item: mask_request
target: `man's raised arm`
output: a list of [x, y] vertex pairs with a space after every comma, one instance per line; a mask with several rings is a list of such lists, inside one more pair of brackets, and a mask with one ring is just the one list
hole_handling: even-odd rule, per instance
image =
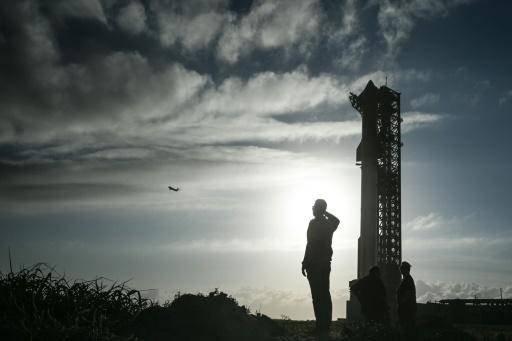
[[340, 220], [335, 216], [329, 212], [326, 211], [325, 214], [330, 224], [332, 224], [333, 229], [336, 230], [340, 222]]

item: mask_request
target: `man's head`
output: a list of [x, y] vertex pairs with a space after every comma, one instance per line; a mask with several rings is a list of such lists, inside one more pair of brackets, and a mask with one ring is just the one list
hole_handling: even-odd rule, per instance
[[406, 275], [410, 274], [410, 270], [411, 266], [409, 262], [404, 261], [401, 263], [400, 270], [403, 275]]
[[313, 215], [316, 217], [320, 217], [326, 212], [327, 204], [325, 200], [323, 199], [317, 199], [314, 204], [312, 208], [313, 212]]
[[378, 266], [373, 266], [369, 271], [369, 275], [372, 277], [380, 277], [380, 270]]

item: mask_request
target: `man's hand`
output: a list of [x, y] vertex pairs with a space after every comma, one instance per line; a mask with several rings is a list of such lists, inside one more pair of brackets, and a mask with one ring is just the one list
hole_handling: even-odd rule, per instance
[[335, 230], [337, 228], [340, 222], [340, 220], [335, 216], [329, 212], [325, 211], [324, 215], [333, 226]]
[[303, 263], [301, 271], [303, 276], [306, 277], [307, 277], [306, 270], [305, 266], [304, 265]]

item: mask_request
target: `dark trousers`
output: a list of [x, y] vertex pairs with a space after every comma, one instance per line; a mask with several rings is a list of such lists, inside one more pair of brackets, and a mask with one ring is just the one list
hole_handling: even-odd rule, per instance
[[329, 293], [330, 262], [328, 263], [324, 263], [314, 264], [307, 268], [307, 277], [310, 285], [313, 304], [316, 321], [317, 330], [322, 331], [328, 331], [332, 320], [332, 304], [330, 292]]
[[398, 312], [400, 325], [403, 339], [407, 341], [412, 341], [416, 340], [416, 336], [415, 315], [415, 310], [411, 309], [402, 309], [401, 310], [399, 306]]

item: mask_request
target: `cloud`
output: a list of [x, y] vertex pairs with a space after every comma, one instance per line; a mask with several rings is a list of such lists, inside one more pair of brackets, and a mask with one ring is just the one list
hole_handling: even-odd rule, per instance
[[[21, 1], [19, 2], [4, 2], [0, 4], [0, 15], [6, 33], [2, 42], [4, 52], [2, 56], [2, 80], [0, 84], [2, 95], [16, 97], [18, 91], [31, 91], [38, 84], [51, 86], [59, 81], [60, 75], [49, 67], [58, 59], [58, 52], [52, 34], [50, 22], [41, 14], [38, 5], [32, 1]], [[30, 80], [31, 84], [19, 84]], [[24, 85], [30, 85], [29, 89], [25, 89]], [[8, 111], [4, 108], [3, 112]]]
[[[245, 81], [237, 77], [229, 77], [216, 87], [207, 77], [186, 69], [177, 63], [157, 73], [144, 57], [136, 53], [129, 54], [117, 52], [93, 63], [82, 66], [82, 71], [65, 70], [72, 89], [59, 89], [66, 100], [54, 109], [71, 111], [66, 119], [52, 122], [53, 112], [37, 111], [28, 116], [18, 115], [17, 119], [25, 122], [23, 132], [17, 134], [15, 125], [10, 121], [2, 137], [6, 142], [50, 144], [45, 146], [21, 148], [16, 155], [27, 161], [48, 161], [65, 159], [84, 160], [135, 159], [192, 155], [214, 156], [210, 151], [203, 153], [182, 153], [182, 151], [231, 143], [279, 143], [289, 141], [338, 141], [343, 137], [356, 136], [360, 133], [360, 120], [291, 122], [287, 123], [277, 120], [278, 115], [298, 113], [313, 113], [322, 106], [348, 109], [347, 90], [361, 88], [376, 74], [365, 75], [349, 84], [341, 83], [337, 78], [327, 75], [311, 76], [303, 69], [283, 73], [265, 72], [254, 75]], [[407, 132], [439, 122], [442, 116], [421, 112], [404, 113], [403, 131]], [[87, 104], [81, 102], [93, 97], [97, 100]], [[168, 147], [155, 149], [151, 145]], [[88, 76], [80, 82], [80, 75]], [[80, 139], [71, 136], [80, 133]], [[75, 82], [80, 89], [73, 89]]]
[[[158, 72], [139, 53], [125, 53], [117, 52], [90, 63], [70, 68], [57, 67], [68, 86], [54, 85], [40, 91], [59, 94], [60, 101], [43, 108], [18, 111], [22, 104], [18, 101], [9, 104], [12, 108], [11, 114], [4, 118], [5, 124], [1, 139], [6, 143], [51, 143], [69, 140], [69, 143], [57, 148], [49, 146], [36, 150], [41, 154], [70, 154], [73, 148], [85, 149], [89, 153], [93, 145], [100, 151], [107, 147], [130, 148], [135, 146], [114, 145], [121, 141], [139, 139], [139, 144], [149, 136], [156, 142], [177, 146], [255, 140], [281, 141], [286, 140], [314, 139], [319, 140], [346, 136], [355, 133], [355, 122], [338, 122], [331, 125], [325, 122], [286, 124], [269, 117], [287, 112], [312, 110], [322, 104], [337, 105], [347, 102], [345, 85], [328, 76], [311, 77], [302, 71], [279, 74], [268, 72], [255, 75], [247, 81], [232, 76], [218, 86], [214, 86], [207, 77], [186, 69], [178, 64], [170, 65]], [[70, 136], [80, 133], [79, 140]], [[29, 151], [20, 151], [22, 155], [28, 156]], [[24, 126], [20, 131], [15, 124]]]
[[210, 124], [206, 125], [190, 126], [180, 126], [173, 125], [168, 127], [168, 129], [185, 129], [183, 134], [176, 134], [173, 139], [180, 140], [184, 143], [205, 144], [244, 143], [266, 143], [317, 141], [337, 141], [341, 138], [358, 135], [360, 130], [360, 122], [356, 121], [330, 122], [296, 123], [283, 123], [271, 118], [264, 119], [258, 118], [230, 121], [218, 119]]
[[407, 230], [416, 231], [426, 231], [443, 228], [458, 227], [462, 224], [469, 219], [469, 216], [465, 217], [454, 217], [448, 218], [444, 217], [438, 213], [432, 212], [426, 215], [417, 217], [408, 222], [405, 226]]
[[[430, 235], [423, 233], [430, 230], [417, 230], [405, 231], [410, 235], [402, 242], [410, 250], [414, 250], [415, 255], [423, 255], [429, 259], [421, 259], [421, 261], [426, 263], [433, 262], [432, 265], [437, 270], [437, 262], [445, 260], [449, 253], [451, 262], [457, 261], [464, 266], [477, 271], [480, 273], [490, 270], [485, 264], [496, 266], [500, 263], [506, 263], [507, 257], [510, 257], [510, 245], [512, 238], [509, 233], [491, 233], [487, 235], [480, 233], [483, 231], [471, 231], [464, 226], [450, 225], [444, 229], [433, 227]], [[455, 263], [446, 266], [446, 268], [453, 267]], [[504, 274], [506, 272], [499, 270]]]
[[342, 12], [341, 28], [336, 31], [336, 35], [334, 39], [338, 39], [343, 40], [346, 38], [350, 37], [357, 33], [360, 27], [360, 21], [357, 10], [357, 2], [354, 0], [344, 0], [341, 10]]
[[[408, 258], [418, 265], [418, 269], [435, 273], [434, 278], [448, 278], [452, 280], [457, 280], [469, 278], [485, 278], [486, 283], [492, 283], [504, 278], [510, 278], [510, 272], [506, 264], [510, 256], [510, 245], [512, 238], [509, 232], [492, 231], [487, 228], [487, 221], [480, 219], [474, 214], [465, 216], [453, 217], [427, 216], [421, 219], [414, 219], [405, 226], [403, 244], [408, 251]], [[444, 262], [444, 267], [439, 267], [440, 262]]]
[[388, 0], [376, 1], [373, 3], [378, 6], [377, 21], [387, 49], [387, 57], [392, 59], [398, 54], [403, 44], [410, 36], [418, 20], [426, 20], [434, 18], [447, 16], [452, 9], [464, 4], [471, 2], [471, 0], [445, 0], [435, 1], [413, 0], [404, 0], [394, 1]]
[[443, 118], [443, 116], [439, 114], [428, 113], [417, 111], [410, 111], [402, 114], [403, 121], [402, 128], [402, 132], [405, 133], [409, 132], [412, 130], [427, 126], [430, 126], [439, 123]]
[[181, 44], [186, 51], [190, 52], [203, 49], [209, 46], [220, 33], [230, 16], [227, 12], [227, 1], [156, 1], [151, 3], [151, 9], [155, 13], [159, 29], [158, 33], [160, 41], [164, 47], [172, 47], [176, 44]]
[[369, 80], [372, 80], [377, 87], [381, 86], [386, 84], [391, 87], [400, 87], [410, 86], [411, 83], [427, 83], [431, 78], [431, 73], [427, 71], [412, 69], [403, 69], [399, 70], [377, 70], [367, 74], [361, 75], [350, 83], [350, 91], [357, 94], [363, 91]]
[[[232, 296], [236, 298], [240, 303], [250, 308], [251, 312], [259, 311], [273, 318], [278, 319], [286, 316], [296, 320], [309, 320], [314, 319], [312, 308], [311, 296], [309, 292], [302, 292], [291, 290], [278, 290], [267, 288], [243, 287], [232, 292]], [[348, 289], [331, 292], [334, 310], [334, 317], [344, 315], [345, 302], [349, 299]]]
[[345, 69], [354, 70], [358, 70], [362, 62], [363, 58], [368, 51], [366, 38], [360, 36], [347, 43], [347, 44], [343, 50], [342, 55], [335, 60], [334, 63], [335, 65]]
[[174, 12], [162, 10], [158, 7], [154, 8], [156, 13], [160, 29], [159, 33], [161, 43], [168, 48], [179, 42], [187, 51], [193, 51], [206, 48], [220, 32], [224, 24], [229, 19], [227, 15], [214, 11], [210, 12], [208, 11], [197, 13], [193, 13], [186, 15], [178, 14]]
[[150, 2], [150, 6], [157, 19], [159, 40], [163, 46], [170, 48], [181, 46], [188, 53], [200, 50], [204, 50], [211, 47], [215, 49], [219, 61], [235, 64], [242, 56], [246, 56], [255, 51], [281, 48], [307, 55], [307, 47], [318, 33], [320, 12], [317, 0], [285, 1], [274, 2], [262, 1], [255, 1], [247, 14], [230, 12], [228, 1], [219, 1], [179, 1], [175, 2], [161, 1]]
[[57, 13], [63, 16], [68, 16], [82, 18], [87, 18], [96, 19], [101, 22], [107, 24], [107, 19], [104, 12], [102, 4], [99, 0], [58, 0], [53, 3], [54, 8]]
[[108, 197], [134, 194], [139, 191], [133, 186], [123, 184], [101, 183], [49, 183], [47, 184], [34, 184], [10, 185], [0, 186], [0, 200], [9, 202], [16, 201], [25, 203], [49, 200], [54, 201], [66, 201], [72, 199], [80, 200], [94, 198], [98, 196]]
[[114, 135], [102, 134], [123, 127], [127, 134], [132, 134], [138, 120], [148, 120], [166, 115], [176, 110], [198, 92], [207, 82], [208, 78], [186, 69], [178, 64], [170, 64], [158, 70], [154, 69], [145, 57], [135, 52], [116, 52], [80, 65], [60, 66], [53, 63], [42, 63], [37, 73], [51, 74], [60, 80], [43, 84], [33, 80], [29, 87], [36, 88], [45, 103], [35, 102], [26, 91], [20, 91], [17, 98], [7, 98], [5, 102], [3, 120], [5, 124], [0, 139], [5, 143], [45, 143], [50, 141], [67, 140], [78, 142], [72, 135], [79, 134], [82, 143], [96, 143], [99, 136], [105, 138], [104, 143], [109, 143], [109, 139], [116, 139]]
[[[216, 238], [185, 240], [173, 241], [169, 243], [158, 246], [164, 251], [170, 251], [176, 253], [204, 253], [208, 254], [229, 253], [247, 253], [270, 252], [303, 252], [306, 240], [306, 236], [301, 233], [300, 237], [296, 234], [288, 234], [285, 241], [281, 237], [243, 238]], [[231, 191], [235, 191], [241, 189], [255, 189], [264, 187], [275, 187], [280, 184], [282, 186], [291, 186], [280, 177], [273, 178], [267, 175], [263, 178], [255, 178], [256, 185], [247, 183], [247, 178], [235, 178], [229, 182]], [[349, 250], [354, 252], [355, 248], [353, 240], [339, 240], [334, 243], [333, 248], [334, 252]], [[213, 184], [204, 183], [208, 190], [222, 191], [222, 186], [216, 186]], [[294, 173], [290, 173], [290, 177], [296, 177]], [[266, 181], [262, 180], [266, 177]], [[268, 183], [273, 185], [269, 186]]]
[[[151, 46], [147, 49], [136, 44], [130, 48], [120, 49], [116, 44], [93, 46], [81, 58], [68, 60], [62, 42], [57, 38], [62, 27], [53, 23], [54, 17], [46, 15], [33, 1], [0, 6], [0, 13], [8, 31], [18, 33], [6, 36], [2, 46], [11, 47], [2, 57], [0, 91], [2, 103], [0, 119], [0, 163], [12, 186], [37, 186], [17, 188], [9, 193], [30, 193], [36, 193], [33, 198], [75, 196], [92, 205], [105, 205], [113, 195], [120, 206], [129, 201], [122, 192], [100, 186], [89, 191], [78, 185], [74, 190], [72, 184], [90, 183], [137, 184], [135, 191], [149, 203], [164, 206], [170, 202], [151, 187], [157, 180], [143, 173], [150, 166], [179, 172], [188, 167], [231, 164], [272, 165], [279, 161], [302, 168], [300, 163], [311, 161], [313, 155], [289, 151], [287, 145], [306, 143], [340, 143], [342, 139], [359, 136], [361, 127], [360, 119], [348, 103], [348, 91], [362, 91], [369, 78], [383, 85], [386, 73], [380, 70], [356, 76], [342, 76], [314, 71], [303, 65], [286, 70], [264, 70], [246, 74], [234, 72], [229, 68], [220, 75], [206, 67], [195, 68], [188, 58], [174, 58], [168, 51], [180, 46], [191, 51], [208, 47], [215, 53], [216, 40], [227, 21], [241, 29], [246, 25], [254, 31], [247, 41], [254, 49], [295, 48], [310, 37], [300, 30], [318, 28], [319, 5], [311, 1], [270, 3], [257, 1], [248, 13], [231, 22], [233, 13], [226, 10], [227, 2], [153, 2], [145, 7], [140, 2], [133, 0], [116, 9], [109, 7], [117, 23], [108, 28], [110, 34], [128, 39], [144, 39]], [[236, 200], [208, 195], [202, 200], [182, 196], [174, 208], [232, 207]], [[415, 112], [404, 114], [403, 128], [405, 132], [435, 124], [443, 118], [434, 114]], [[340, 36], [352, 41], [358, 33], [355, 4], [346, 2]], [[429, 73], [414, 70], [403, 70], [390, 73], [390, 81], [399, 84], [428, 80]], [[165, 16], [181, 16], [184, 26], [165, 32]], [[200, 15], [212, 15], [216, 25], [195, 31], [194, 20], [206, 23]], [[164, 51], [159, 44], [166, 34], [175, 34]], [[137, 173], [141, 176], [112, 177], [112, 171]], [[189, 172], [179, 180], [196, 190]], [[286, 32], [287, 16], [292, 16], [292, 32]], [[264, 15], [268, 7], [281, 10]], [[103, 187], [108, 198], [102, 199], [100, 194]], [[40, 173], [37, 181], [32, 180], [37, 169]], [[138, 37], [130, 37], [126, 32], [136, 35], [145, 32]], [[166, 177], [159, 175], [158, 181], [165, 181]], [[162, 16], [154, 21], [153, 14]]]
[[[422, 303], [427, 302], [434, 302], [443, 299], [450, 299], [459, 298], [463, 299], [472, 298], [500, 298], [500, 288], [484, 286], [474, 283], [458, 283], [434, 282], [426, 282], [419, 279], [416, 283], [416, 287], [417, 301]], [[503, 288], [503, 297], [508, 298], [512, 297], [512, 284], [509, 284]]]
[[[3, 65], [5, 69], [23, 70], [22, 77], [14, 77], [1, 84], [3, 105], [1, 118], [0, 141], [5, 144], [18, 144], [16, 162], [29, 161], [51, 162], [66, 159], [134, 159], [154, 156], [161, 157], [166, 151], [147, 148], [151, 145], [166, 146], [173, 156], [180, 154], [183, 149], [215, 144], [236, 143], [277, 143], [291, 141], [337, 141], [341, 138], [358, 134], [359, 124], [354, 120], [343, 120], [343, 111], [339, 121], [303, 121], [296, 119], [286, 123], [278, 120], [278, 116], [298, 113], [316, 115], [315, 110], [349, 110], [347, 96], [349, 90], [356, 91], [365, 85], [368, 79], [383, 80], [385, 72], [377, 71], [351, 80], [328, 74], [312, 74], [303, 66], [288, 72], [264, 71], [245, 77], [231, 75], [215, 82], [208, 73], [200, 73], [172, 60], [162, 64], [154, 64], [150, 57], [138, 51], [103, 51], [97, 55], [72, 63], [63, 63], [53, 27], [45, 16], [34, 6], [15, 6], [19, 20], [7, 24], [16, 26], [23, 35], [7, 39], [16, 39], [21, 48]], [[281, 15], [299, 16], [298, 23], [305, 18], [295, 12], [301, 9], [312, 11], [313, 20], [318, 15], [316, 5], [306, 1], [299, 6], [286, 2], [281, 4], [257, 3], [242, 21], [253, 15], [262, 20], [266, 6], [285, 6]], [[138, 31], [144, 18], [142, 4], [132, 1], [119, 10], [119, 16], [137, 14], [131, 29]], [[438, 116], [416, 112], [405, 119], [404, 126], [421, 127], [438, 120]], [[154, 7], [189, 15], [198, 14], [197, 8], [186, 2], [180, 5], [155, 2]], [[421, 72], [407, 70], [395, 73], [398, 82], [425, 77]], [[346, 34], [350, 33], [354, 24], [350, 10], [353, 3], [347, 2]], [[201, 3], [202, 9], [220, 10], [226, 6], [224, 2]], [[13, 158], [3, 157], [3, 162], [14, 162]], [[275, 21], [271, 14], [266, 20]], [[299, 39], [295, 32], [292, 39]]]
[[223, 31], [218, 43], [217, 52], [219, 59], [229, 63], [235, 63], [243, 56], [256, 49], [266, 50], [271, 49], [297, 47], [297, 51], [304, 51], [310, 40], [318, 34], [320, 15], [318, 4], [313, 0], [287, 0], [277, 2], [257, 1], [253, 4], [249, 13], [238, 20], [231, 19], [229, 23]]
[[264, 252], [277, 251], [281, 252], [298, 251], [302, 251], [304, 247], [304, 241], [300, 240], [288, 241], [284, 242], [280, 239], [262, 239], [258, 240], [252, 239], [243, 239], [235, 238], [233, 239], [207, 239], [187, 241], [178, 241], [162, 246], [163, 250], [183, 253], [181, 252], [221, 253], [233, 253], [231, 252], [240, 253]]
[[410, 101], [410, 104], [413, 109], [417, 109], [424, 106], [430, 106], [438, 103], [439, 101], [440, 95], [435, 93], [427, 93], [419, 97], [415, 98]]
[[337, 9], [341, 15], [341, 22], [338, 26], [338, 21], [327, 28], [326, 33], [328, 37], [328, 46], [333, 51], [334, 59], [334, 65], [337, 67], [354, 71], [358, 70], [366, 54], [369, 50], [368, 41], [364, 34], [362, 27], [362, 21], [359, 15], [356, 0], [344, 0]]
[[498, 102], [500, 106], [503, 105], [511, 100], [512, 100], [512, 89], [507, 91], [499, 98]]
[[298, 69], [293, 71], [279, 74], [274, 72], [264, 72], [253, 75], [247, 82], [237, 77], [231, 77], [225, 80], [217, 87], [203, 96], [203, 102], [199, 105], [201, 112], [222, 112], [226, 114], [240, 115], [241, 113], [262, 116], [308, 110], [323, 104], [342, 104], [348, 101], [347, 97], [348, 89], [346, 85], [339, 82], [336, 78], [329, 75], [320, 75], [316, 77], [309, 76], [306, 70]]
[[134, 34], [139, 34], [143, 32], [146, 28], [146, 20], [147, 20], [144, 6], [138, 1], [134, 0], [129, 2], [123, 7], [120, 10], [116, 18], [116, 22], [119, 27], [129, 33]]
[[[301, 292], [290, 290], [278, 290], [266, 288], [243, 287], [229, 292], [241, 303], [245, 305], [253, 311], [259, 310], [273, 318], [281, 318], [283, 314], [295, 319], [313, 319], [312, 312], [311, 297], [309, 292]], [[453, 283], [437, 281], [435, 282], [429, 282], [420, 279], [416, 281], [416, 287], [417, 301], [422, 303], [429, 302], [435, 302], [442, 299], [465, 298], [500, 298], [500, 287], [484, 286], [474, 283]], [[349, 295], [348, 290], [344, 289], [332, 293], [333, 307], [341, 307], [341, 314]], [[512, 298], [512, 282], [502, 288], [504, 298]]]

